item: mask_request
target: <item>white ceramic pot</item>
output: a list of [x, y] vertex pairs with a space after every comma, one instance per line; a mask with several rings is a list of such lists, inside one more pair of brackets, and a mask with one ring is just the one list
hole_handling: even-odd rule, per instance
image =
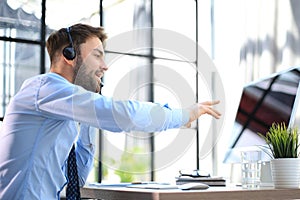
[[299, 188], [300, 184], [300, 158], [282, 158], [278, 159], [274, 159], [270, 161], [271, 167], [272, 177], [274, 184], [275, 188]]

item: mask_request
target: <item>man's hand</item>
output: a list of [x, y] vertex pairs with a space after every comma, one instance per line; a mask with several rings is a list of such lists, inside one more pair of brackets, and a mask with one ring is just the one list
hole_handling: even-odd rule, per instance
[[188, 128], [191, 127], [191, 123], [195, 120], [199, 118], [200, 116], [204, 114], [208, 114], [216, 118], [217, 119], [219, 119], [221, 115], [218, 111], [213, 108], [214, 105], [219, 104], [220, 101], [208, 101], [204, 102], [195, 104], [188, 108], [187, 109], [190, 114], [189, 122], [186, 124], [184, 125]]

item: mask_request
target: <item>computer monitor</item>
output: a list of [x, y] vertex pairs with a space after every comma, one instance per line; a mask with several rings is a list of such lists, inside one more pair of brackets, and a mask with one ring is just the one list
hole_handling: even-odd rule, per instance
[[299, 85], [300, 77], [300, 67], [295, 67], [287, 70], [276, 73], [258, 81], [249, 84], [244, 87], [242, 93], [237, 112], [231, 137], [229, 149], [225, 156], [224, 163], [230, 163], [239, 162], [239, 154], [234, 151], [235, 149], [243, 147], [251, 147], [265, 144], [265, 141], [257, 133], [266, 134], [270, 127], [275, 122], [279, 123], [284, 122], [288, 127], [292, 127], [295, 125], [299, 125], [299, 113], [298, 108], [300, 89]]

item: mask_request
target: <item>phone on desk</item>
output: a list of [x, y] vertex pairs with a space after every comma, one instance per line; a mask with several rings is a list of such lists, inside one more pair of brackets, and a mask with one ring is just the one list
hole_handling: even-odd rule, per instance
[[183, 176], [194, 177], [210, 177], [210, 174], [206, 172], [199, 170], [179, 170], [179, 176]]

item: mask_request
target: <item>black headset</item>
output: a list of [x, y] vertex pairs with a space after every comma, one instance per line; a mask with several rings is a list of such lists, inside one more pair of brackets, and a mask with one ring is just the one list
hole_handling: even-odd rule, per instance
[[66, 47], [63, 50], [63, 54], [65, 58], [69, 60], [73, 60], [76, 56], [76, 54], [75, 50], [73, 46], [73, 42], [70, 32], [70, 27], [68, 27], [67, 29], [66, 27], [66, 32], [67, 32], [70, 44]]

